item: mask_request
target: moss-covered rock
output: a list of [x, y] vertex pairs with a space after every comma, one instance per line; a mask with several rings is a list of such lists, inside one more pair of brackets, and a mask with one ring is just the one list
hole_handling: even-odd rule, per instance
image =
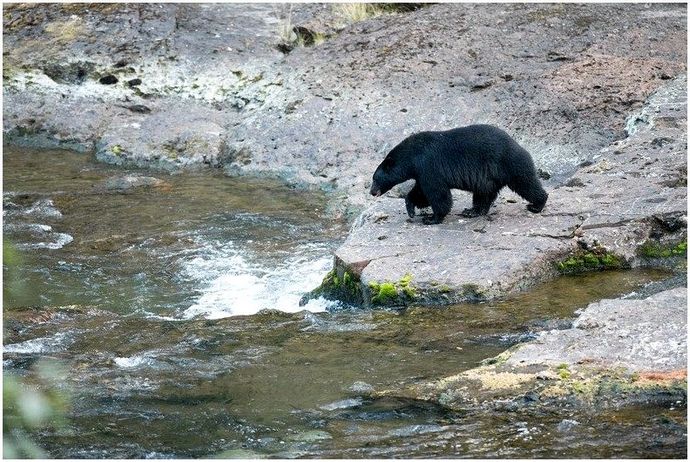
[[370, 296], [370, 301], [373, 306], [391, 305], [406, 305], [417, 298], [418, 291], [411, 283], [412, 279], [412, 275], [407, 273], [399, 280], [394, 282], [390, 281], [378, 282], [374, 281], [370, 281], [368, 285]]
[[333, 300], [339, 300], [349, 304], [358, 305], [362, 305], [364, 300], [360, 281], [358, 277], [349, 271], [337, 268], [334, 269], [327, 273], [322, 282], [317, 288], [304, 295], [300, 301], [300, 306], [305, 305], [309, 300], [321, 297]]
[[629, 267], [629, 265], [623, 258], [608, 251], [604, 247], [600, 247], [589, 250], [579, 250], [567, 258], [555, 263], [556, 269], [562, 274], [575, 274], [590, 271], [598, 271], [612, 269], [619, 269]]
[[[403, 390], [381, 390], [373, 396], [401, 396], [438, 403], [451, 409], [462, 410], [478, 405], [501, 408], [509, 403], [514, 407], [529, 406], [537, 402], [542, 409], [552, 409], [564, 406], [589, 408], [595, 406], [600, 408], [651, 401], [669, 403], [686, 400], [687, 381], [684, 369], [657, 373], [631, 373], [621, 368], [604, 368], [593, 365], [571, 365], [567, 364], [551, 365], [546, 364], [518, 366], [506, 364], [503, 357], [510, 355], [506, 351], [501, 359], [486, 361], [479, 367], [434, 381], [417, 384]], [[525, 401], [525, 396], [532, 397]]]
[[652, 240], [648, 240], [637, 249], [638, 255], [643, 258], [662, 258], [685, 257], [687, 254], [687, 240], [683, 239], [682, 241], [675, 243], [663, 243]]

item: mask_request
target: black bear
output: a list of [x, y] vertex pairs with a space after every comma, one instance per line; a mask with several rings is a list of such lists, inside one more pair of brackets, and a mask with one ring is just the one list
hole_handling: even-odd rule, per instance
[[394, 186], [412, 178], [417, 182], [405, 199], [407, 213], [411, 218], [415, 216], [415, 207], [420, 208], [431, 206], [434, 215], [422, 219], [425, 224], [440, 224], [452, 208], [451, 188], [473, 192], [473, 207], [463, 210], [462, 216], [473, 217], [487, 214], [499, 191], [506, 185], [529, 202], [527, 209], [537, 214], [543, 209], [548, 197], [539, 180], [530, 154], [501, 129], [488, 125], [472, 125], [445, 131], [428, 131], [411, 135], [391, 150], [375, 171], [370, 192], [374, 197], [384, 194]]

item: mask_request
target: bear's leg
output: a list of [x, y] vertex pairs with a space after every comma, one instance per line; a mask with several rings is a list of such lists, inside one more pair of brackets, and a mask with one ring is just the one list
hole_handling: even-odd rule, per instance
[[405, 199], [406, 209], [409, 216], [411, 218], [415, 217], [415, 207], [420, 209], [424, 208], [429, 207], [430, 203], [424, 194], [418, 182], [417, 182], [410, 192], [407, 195]]
[[534, 178], [520, 179], [513, 182], [508, 185], [512, 190], [529, 202], [527, 209], [534, 213], [538, 213], [542, 211], [548, 198], [548, 195], [539, 182], [539, 181], [535, 174]]
[[461, 212], [461, 216], [470, 218], [488, 214], [491, 206], [497, 197], [498, 191], [493, 191], [488, 193], [483, 193], [475, 192], [473, 195], [473, 207], [465, 209]]
[[438, 185], [433, 185], [429, 187], [425, 187], [422, 184], [422, 188], [424, 195], [428, 200], [432, 208], [433, 214], [431, 217], [423, 217], [423, 223], [428, 225], [441, 223], [445, 217], [450, 211], [452, 207], [452, 196], [449, 188]]

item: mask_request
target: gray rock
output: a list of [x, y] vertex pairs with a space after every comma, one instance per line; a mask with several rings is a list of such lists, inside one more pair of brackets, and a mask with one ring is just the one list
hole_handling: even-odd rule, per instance
[[[522, 290], [535, 283], [555, 276], [559, 267], [556, 263], [578, 253], [605, 252], [615, 256], [616, 266], [631, 267], [647, 264], [638, 249], [649, 240], [668, 239], [676, 243], [686, 240], [686, 186], [670, 187], [659, 183], [684, 168], [687, 134], [685, 130], [685, 77], [679, 77], [660, 88], [649, 100], [642, 111], [658, 115], [663, 108], [666, 126], [653, 125], [657, 115], [650, 115], [650, 125], [641, 128], [624, 140], [602, 149], [595, 163], [583, 167], [575, 174], [587, 188], [558, 187], [549, 190], [549, 201], [540, 215], [525, 211], [525, 201], [506, 189], [501, 193], [488, 216], [470, 219], [460, 217], [460, 211], [471, 204], [471, 194], [454, 191], [455, 206], [442, 225], [424, 226], [419, 217], [409, 221], [405, 211], [404, 200], [384, 196], [357, 218], [346, 241], [335, 253], [336, 270], [341, 274], [346, 271], [360, 278], [364, 305], [372, 304], [374, 294], [369, 284], [395, 283], [398, 295], [380, 304], [451, 303], [464, 300], [486, 299]], [[650, 149], [649, 140], [665, 133], [670, 140], [667, 152]], [[415, 296], [405, 296], [398, 282], [408, 277]], [[615, 148], [620, 154], [611, 154]]]
[[685, 368], [687, 363], [687, 288], [675, 288], [641, 300], [620, 299], [606, 300], [589, 305], [576, 321], [571, 329], [543, 332], [533, 341], [518, 347], [507, 361], [507, 365], [557, 365], [596, 364], [607, 368], [622, 367], [630, 371], [672, 371]]
[[286, 439], [289, 441], [302, 442], [309, 443], [326, 440], [332, 439], [332, 435], [326, 431], [320, 430], [313, 430], [301, 432], [296, 434], [288, 435]]
[[[687, 393], [687, 287], [664, 291], [642, 300], [621, 299], [607, 300], [590, 304], [570, 329], [542, 332], [535, 340], [515, 346], [480, 366], [443, 378], [418, 383], [403, 389], [381, 390], [376, 396], [402, 397], [433, 402], [457, 410], [481, 408], [516, 411], [528, 407], [536, 408], [537, 412], [578, 407], [588, 410], [611, 406], [617, 407], [637, 403], [672, 403], [678, 400], [685, 401]], [[577, 423], [567, 419], [558, 424], [558, 431], [570, 432]]]
[[349, 398], [351, 399], [346, 399], [330, 403], [325, 405], [319, 406], [319, 408], [323, 410], [330, 411], [340, 409], [345, 409], [360, 406], [364, 401], [360, 398]]
[[359, 381], [355, 381], [348, 389], [348, 390], [354, 393], [365, 394], [371, 393], [374, 389], [375, 388], [371, 385], [365, 382]]
[[164, 180], [149, 176], [129, 175], [125, 175], [123, 176], [111, 177], [94, 186], [95, 191], [112, 192], [127, 192], [132, 190], [132, 189], [144, 187], [160, 187], [167, 184]]
[[391, 430], [387, 434], [394, 437], [410, 437], [423, 434], [441, 432], [447, 429], [448, 427], [439, 425], [431, 424], [419, 424], [415, 425], [411, 425]]
[[578, 421], [570, 419], [563, 419], [557, 426], [557, 431], [564, 433], [567, 433], [580, 424]]
[[[531, 151], [539, 167], [551, 173], [553, 185], [564, 180], [584, 158], [590, 159], [629, 125], [644, 127], [650, 112], [626, 120], [658, 86], [685, 70], [685, 10], [675, 5], [472, 5], [438, 4], [395, 15], [384, 15], [352, 24], [335, 14], [330, 4], [182, 4], [93, 7], [76, 16], [72, 9], [46, 3], [32, 8], [9, 4], [5, 17], [4, 131], [9, 142], [97, 151], [103, 161], [175, 169], [199, 165], [224, 166], [230, 174], [272, 174], [296, 185], [339, 190], [347, 199], [334, 209], [348, 211], [370, 204], [366, 184], [385, 151], [413, 132], [449, 128], [478, 122], [493, 123], [506, 129]], [[328, 38], [320, 45], [293, 48], [287, 56], [278, 50], [281, 28], [317, 32]], [[122, 107], [150, 107], [151, 115], [134, 112]], [[119, 82], [105, 86], [97, 81], [111, 75]], [[652, 45], [647, 38], [661, 36], [665, 39]], [[112, 147], [120, 145], [120, 156], [112, 155]], [[427, 25], [435, 25], [432, 38]]]

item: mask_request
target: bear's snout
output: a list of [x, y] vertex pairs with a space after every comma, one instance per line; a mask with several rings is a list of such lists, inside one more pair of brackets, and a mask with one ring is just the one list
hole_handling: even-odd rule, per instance
[[379, 186], [375, 183], [371, 185], [370, 193], [371, 195], [377, 197], [381, 195], [381, 190]]

